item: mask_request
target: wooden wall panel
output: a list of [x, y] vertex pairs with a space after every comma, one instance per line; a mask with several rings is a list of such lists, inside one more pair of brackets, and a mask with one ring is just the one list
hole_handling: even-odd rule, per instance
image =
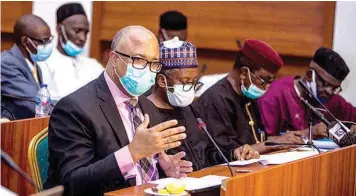
[[[95, 2], [94, 7], [101, 4], [101, 11], [97, 10], [93, 15], [101, 14], [101, 25], [100, 29], [93, 29], [93, 31], [98, 31], [97, 36], [93, 41], [99, 42], [103, 40], [110, 41], [117, 31], [124, 26], [136, 24], [144, 26], [156, 33], [158, 29], [159, 15], [165, 11], [170, 10], [178, 10], [184, 13], [188, 18], [188, 39], [199, 48], [233, 51], [237, 49], [235, 44], [236, 40], [245, 40], [249, 38], [260, 39], [265, 41], [274, 47], [280, 54], [307, 57], [311, 57], [316, 49], [321, 45], [331, 47], [332, 39], [333, 13], [335, 2]], [[92, 51], [98, 50], [92, 47]]]
[[[198, 61], [200, 66], [206, 63], [207, 67], [203, 75], [210, 74], [214, 74], [225, 73], [230, 72], [234, 64], [237, 53], [237, 51], [226, 51], [207, 49], [201, 49], [197, 48]], [[300, 75], [304, 74], [308, 67], [311, 59], [310, 57], [305, 57], [287, 56], [283, 55], [285, 56], [281, 56], [284, 62], [284, 65], [278, 73], [277, 78], [290, 75]], [[103, 48], [102, 57], [102, 65], [105, 67], [109, 57], [110, 47], [111, 42], [105, 41], [102, 42], [100, 47]]]
[[14, 24], [19, 17], [23, 15], [32, 13], [32, 2], [30, 1], [1, 1], [1, 51], [6, 50], [11, 48], [14, 43], [12, 36]]
[[[48, 126], [49, 121], [49, 117], [42, 118], [37, 118], [22, 120], [1, 123], [1, 149], [9, 155], [14, 161], [22, 169], [30, 176], [30, 172], [28, 158], [28, 150], [29, 144], [32, 138], [41, 131]], [[34, 188], [23, 178], [6, 165], [1, 162], [1, 185], [13, 191], [19, 195], [29, 195], [36, 192]]]
[[3, 32], [12, 33], [15, 22], [21, 15], [28, 14], [32, 13], [32, 2], [30, 1], [5, 1], [7, 2], [1, 1], [1, 32]]

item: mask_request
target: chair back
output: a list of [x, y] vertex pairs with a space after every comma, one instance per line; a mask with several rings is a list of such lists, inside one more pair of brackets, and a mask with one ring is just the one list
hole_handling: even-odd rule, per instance
[[[45, 128], [32, 139], [29, 145], [28, 153], [28, 157], [30, 166], [31, 176], [34, 181], [39, 185], [41, 189], [43, 188], [43, 184], [47, 178], [47, 173], [49, 165], [48, 158], [48, 128]], [[41, 190], [36, 190], [39, 191]]]

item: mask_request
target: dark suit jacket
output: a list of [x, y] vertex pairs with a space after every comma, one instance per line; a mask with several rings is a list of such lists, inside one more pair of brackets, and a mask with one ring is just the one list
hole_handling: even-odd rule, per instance
[[[71, 94], [61, 99], [56, 105], [53, 111], [50, 119], [48, 136], [49, 142], [49, 159], [50, 165], [48, 171], [48, 178], [43, 187], [48, 188], [61, 184], [65, 186], [65, 195], [100, 195], [108, 191], [128, 187], [130, 184], [125, 179], [119, 168], [113, 152], [129, 144], [129, 141], [122, 121], [113, 98], [107, 85], [103, 73], [99, 78], [93, 81]], [[147, 113], [150, 117], [150, 122], [149, 126], [153, 126], [161, 122], [161, 118], [155, 106], [146, 98], [140, 95], [138, 103], [143, 113]], [[160, 174], [162, 177], [162, 171], [159, 167]]]
[[[19, 119], [30, 118], [35, 116], [35, 99], [39, 90], [39, 86], [36, 81], [26, 61], [18, 46], [15, 44], [12, 48], [1, 53], [1, 117], [7, 118], [11, 120]], [[42, 74], [39, 66], [36, 66], [39, 80], [40, 84], [42, 83]]]

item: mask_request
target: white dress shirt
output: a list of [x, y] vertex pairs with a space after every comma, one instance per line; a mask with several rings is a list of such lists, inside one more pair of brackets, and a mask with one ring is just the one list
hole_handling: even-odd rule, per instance
[[98, 61], [92, 58], [79, 55], [76, 57], [70, 57], [62, 54], [54, 47], [52, 54], [46, 61], [38, 63], [42, 71], [43, 83], [48, 85], [48, 89], [51, 95], [51, 100], [57, 101], [63, 97], [75, 91], [86, 84], [95, 79], [102, 73], [104, 69]]

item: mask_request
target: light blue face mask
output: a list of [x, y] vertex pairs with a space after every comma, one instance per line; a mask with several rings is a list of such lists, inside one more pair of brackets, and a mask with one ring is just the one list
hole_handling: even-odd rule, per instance
[[146, 66], [145, 69], [137, 69], [132, 66], [132, 63], [127, 63], [121, 59], [122, 58], [118, 55], [121, 60], [127, 65], [127, 70], [124, 76], [122, 77], [119, 76], [115, 68], [114, 69], [115, 74], [116, 74], [125, 90], [132, 96], [139, 96], [143, 94], [147, 91], [155, 84], [155, 79], [156, 75], [157, 74], [150, 71], [149, 66]]
[[[78, 55], [83, 52], [83, 48], [78, 46], [71, 41], [70, 41], [66, 35], [65, 30], [63, 25], [62, 24], [61, 29], [63, 37], [61, 40], [61, 44], [64, 51], [70, 56], [74, 57]], [[66, 42], [64, 45], [64, 41]]]
[[26, 49], [29, 53], [30, 57], [33, 62], [44, 61], [51, 55], [53, 48], [52, 42], [48, 43], [44, 45], [39, 45], [36, 47], [36, 46], [32, 41], [30, 38], [28, 38], [29, 42], [35, 47], [37, 51], [37, 53], [35, 54], [31, 53], [29, 49], [26, 46]]
[[266, 91], [267, 90], [263, 90], [259, 88], [252, 82], [249, 68], [247, 68], [248, 70], [249, 79], [251, 84], [250, 85], [248, 89], [247, 90], [245, 86], [244, 85], [243, 80], [240, 82], [242, 82], [241, 87], [242, 93], [247, 97], [251, 99], [256, 99], [262, 96], [263, 96], [263, 95]]

